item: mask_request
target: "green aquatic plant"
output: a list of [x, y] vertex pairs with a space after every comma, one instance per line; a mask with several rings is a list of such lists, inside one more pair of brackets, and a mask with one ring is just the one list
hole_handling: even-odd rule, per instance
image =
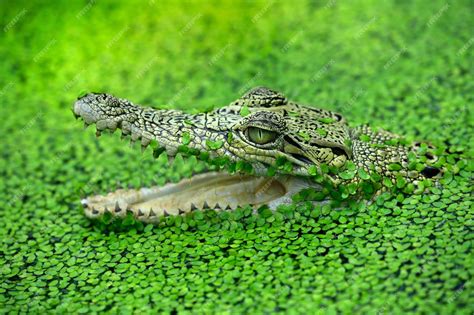
[[[74, 1], [36, 2], [19, 0], [0, 3], [0, 118], [1, 148], [0, 160], [0, 314], [32, 313], [113, 314], [199, 313], [398, 314], [407, 313], [472, 314], [474, 264], [472, 252], [472, 146], [473, 54], [471, 1], [369, 1], [247, 1], [222, 1], [210, 4], [199, 1], [148, 1], [140, 2]], [[193, 139], [184, 133], [175, 158], [169, 158], [155, 140], [140, 154], [140, 144], [124, 145], [118, 133], [95, 139], [93, 127], [84, 132], [71, 115], [71, 104], [82, 91], [107, 92], [143, 104], [195, 114], [209, 111], [209, 104], [218, 109], [254, 86], [270, 86], [286, 93], [289, 99], [342, 114], [353, 128], [367, 123], [404, 136], [409, 144], [419, 139], [433, 144], [434, 167], [444, 170], [440, 178], [429, 187], [423, 180], [416, 186], [389, 177], [373, 178], [374, 174], [347, 164], [343, 177], [360, 177], [364, 182], [344, 184], [335, 191], [322, 173], [333, 176], [335, 169], [328, 165], [307, 168], [310, 179], [322, 185], [323, 190], [303, 189], [275, 211], [262, 207], [243, 206], [231, 211], [198, 210], [186, 215], [164, 217], [156, 224], [143, 224], [131, 215], [121, 220], [104, 217], [100, 220], [87, 220], [79, 200], [119, 189], [162, 186], [205, 172], [251, 172], [249, 163], [214, 161], [208, 149], [197, 153], [189, 145]], [[422, 144], [409, 157], [408, 168], [420, 172], [429, 147]], [[359, 188], [371, 195], [374, 182], [388, 188], [370, 202], [358, 202]], [[282, 158], [266, 171], [270, 177], [292, 169]], [[328, 198], [336, 204], [314, 203]], [[241, 112], [244, 119], [250, 114], [251, 107]], [[228, 135], [223, 144], [237, 140]]]

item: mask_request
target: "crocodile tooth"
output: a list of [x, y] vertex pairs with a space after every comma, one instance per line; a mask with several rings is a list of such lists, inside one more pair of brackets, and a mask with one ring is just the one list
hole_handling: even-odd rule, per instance
[[107, 120], [100, 120], [98, 121], [97, 121], [95, 125], [96, 125], [96, 129], [102, 131], [106, 129], [107, 127]]
[[117, 202], [116, 200], [114, 212], [117, 213], [121, 212], [121, 208], [119, 206], [118, 200]]
[[99, 214], [99, 211], [94, 208], [92, 208], [92, 214], [96, 214], [94, 215]]
[[117, 122], [113, 121], [108, 121], [107, 128], [113, 132], [116, 130], [118, 125]]
[[122, 128], [121, 130], [123, 135], [130, 135], [130, 133], [131, 133], [129, 129]]
[[208, 205], [207, 201], [204, 201], [203, 206], [202, 204], [202, 209], [210, 209], [209, 205]]
[[136, 141], [140, 139], [141, 136], [140, 133], [135, 132], [135, 134], [133, 131], [131, 137], [132, 141]]
[[178, 212], [180, 215], [186, 213], [186, 212], [179, 208], [178, 207]]
[[151, 140], [151, 139], [146, 137], [142, 137], [141, 141], [141, 145], [145, 147], [146, 147], [150, 144]]
[[176, 156], [177, 152], [177, 147], [168, 146], [164, 147], [166, 148], [166, 152], [169, 158], [170, 160], [170, 158], [174, 158]]
[[146, 213], [143, 213], [141, 209], [138, 209], [138, 216], [142, 216]]
[[123, 131], [128, 134], [131, 132], [131, 124], [127, 121], [122, 121], [121, 125], [122, 131]]
[[229, 205], [231, 204], [227, 205], [228, 206], [224, 209], [227, 210], [232, 210], [231, 206]]
[[165, 210], [163, 210], [163, 213], [165, 217], [170, 216], [170, 214]]
[[219, 204], [217, 202], [214, 207], [214, 209], [219, 210], [221, 210], [221, 208]]
[[197, 210], [198, 209], [193, 202], [192, 204], [191, 202], [190, 210], [193, 211]]
[[156, 213], [152, 210], [154, 209], [150, 208], [149, 217], [155, 217], [156, 215]]

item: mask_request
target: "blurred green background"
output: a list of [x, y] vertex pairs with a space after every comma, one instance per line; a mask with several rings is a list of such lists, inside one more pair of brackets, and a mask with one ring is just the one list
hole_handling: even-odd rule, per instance
[[357, 210], [329, 211], [314, 206], [290, 207], [272, 215], [252, 215], [248, 207], [232, 213], [199, 212], [187, 217], [169, 218], [157, 227], [125, 221], [126, 228], [115, 229], [85, 219], [79, 201], [86, 194], [108, 192], [120, 185], [134, 187], [175, 181], [204, 167], [195, 160], [178, 158], [170, 167], [164, 155], [154, 161], [149, 150], [142, 155], [138, 147], [130, 147], [115, 135], [95, 139], [92, 129], [84, 132], [69, 110], [77, 96], [86, 91], [107, 92], [140, 104], [194, 111], [224, 106], [254, 86], [262, 85], [284, 92], [290, 99], [343, 113], [352, 124], [367, 123], [404, 135], [443, 144], [470, 160], [472, 154], [474, 25], [472, 1], [240, 1], [2, 1], [0, 5], [0, 84], [1, 144], [0, 175], [0, 313], [16, 312], [127, 313], [171, 312], [216, 313], [403, 313], [473, 313], [472, 195], [472, 163], [460, 165], [458, 174], [451, 175], [442, 189], [433, 189], [424, 196], [387, 196]]

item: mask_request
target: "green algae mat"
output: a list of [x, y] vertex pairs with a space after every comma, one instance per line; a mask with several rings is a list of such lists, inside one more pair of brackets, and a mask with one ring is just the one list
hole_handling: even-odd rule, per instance
[[[386, 314], [419, 313], [470, 314], [474, 313], [472, 177], [474, 24], [471, 1], [314, 1], [279, 2], [199, 1], [178, 2], [153, 0], [133, 3], [105, 1], [61, 1], [37, 4], [29, 1], [1, 2], [0, 67], [1, 158], [0, 165], [0, 313], [132, 313], [307, 314]], [[206, 169], [206, 164], [195, 159], [178, 157], [171, 163], [164, 154], [155, 159], [150, 149], [141, 154], [139, 145], [129, 147], [117, 134], [95, 138], [93, 128], [84, 131], [70, 111], [75, 98], [87, 91], [104, 91], [139, 103], [194, 112], [226, 105], [252, 87], [262, 85], [284, 92], [290, 99], [342, 113], [352, 124], [366, 123], [450, 149], [445, 162], [451, 166], [438, 187], [432, 187], [422, 194], [384, 194], [371, 203], [338, 210], [307, 204], [283, 207], [274, 213], [263, 211], [255, 215], [248, 206], [232, 212], [198, 211], [186, 216], [168, 217], [157, 225], [146, 225], [127, 219], [119, 222], [91, 221], [85, 218], [80, 202], [84, 196], [107, 192], [118, 187], [137, 187], [174, 182]]]

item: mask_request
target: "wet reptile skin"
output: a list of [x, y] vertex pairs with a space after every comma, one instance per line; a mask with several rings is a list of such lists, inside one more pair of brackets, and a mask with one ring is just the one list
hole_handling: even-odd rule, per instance
[[[151, 221], [164, 214], [179, 214], [198, 208], [230, 209], [247, 204], [271, 204], [273, 208], [280, 204], [288, 201], [288, 196], [302, 188], [314, 185], [308, 179], [310, 167], [323, 164], [342, 168], [347, 161], [351, 161], [359, 168], [369, 173], [375, 172], [394, 181], [397, 176], [403, 176], [406, 181], [415, 183], [427, 177], [426, 173], [408, 169], [408, 154], [412, 148], [399, 144], [386, 144], [390, 140], [398, 139], [398, 136], [382, 130], [374, 131], [367, 126], [350, 128], [342, 116], [331, 111], [306, 106], [290, 101], [281, 93], [259, 86], [227, 106], [206, 113], [190, 114], [174, 110], [159, 110], [137, 106], [124, 99], [120, 99], [108, 94], [91, 93], [81, 97], [75, 102], [73, 110], [76, 116], [82, 118], [87, 125], [95, 123], [97, 131], [121, 129], [123, 134], [130, 135], [132, 141], [140, 141], [144, 148], [154, 139], [171, 156], [175, 155], [179, 147], [185, 144], [191, 149], [209, 152], [211, 157], [227, 157], [231, 162], [244, 161], [250, 163], [254, 171], [253, 176], [238, 177], [225, 174], [202, 174], [194, 181], [190, 178], [183, 183], [150, 188], [154, 191], [121, 190], [106, 196], [95, 196], [84, 201], [87, 216], [93, 217], [100, 216], [106, 211], [123, 216], [124, 208], [133, 212], [142, 221]], [[277, 174], [278, 180], [270, 181], [266, 177], [268, 168], [282, 158], [292, 163], [290, 174]], [[248, 181], [249, 187], [244, 191], [240, 191], [242, 181]], [[402, 168], [395, 171], [388, 166], [395, 162]], [[336, 184], [342, 181], [336, 176], [331, 179]], [[263, 191], [259, 199], [254, 196], [258, 191]], [[203, 196], [203, 192], [210, 190], [212, 195]], [[209, 190], [202, 190], [201, 186]]]

